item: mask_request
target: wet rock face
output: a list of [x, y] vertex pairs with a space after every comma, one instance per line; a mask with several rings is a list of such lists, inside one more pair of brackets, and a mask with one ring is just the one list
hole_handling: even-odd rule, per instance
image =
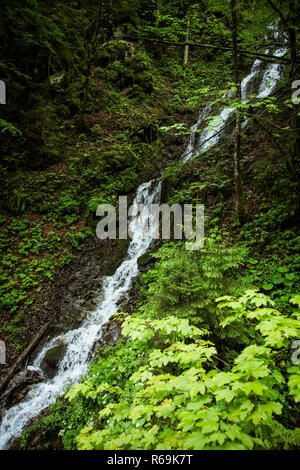
[[138, 258], [137, 263], [138, 261], [138, 266], [140, 267], [148, 265], [150, 262], [155, 260], [152, 255], [151, 253], [144, 253], [143, 255]]
[[109, 322], [103, 326], [103, 335], [97, 346], [114, 345], [121, 336], [122, 319], [116, 319]]
[[31, 371], [27, 370], [24, 372], [22, 372], [13, 377], [5, 391], [0, 398], [0, 422], [6, 413], [6, 409], [16, 404], [25, 397], [25, 396], [34, 385], [42, 380], [42, 376], [36, 371]]
[[60, 326], [62, 330], [66, 331], [75, 327], [78, 327], [89, 312], [94, 310], [103, 298], [102, 287], [103, 278], [107, 275], [111, 275], [120, 264], [127, 251], [120, 248], [116, 242], [109, 242], [103, 245], [96, 239], [86, 251], [82, 255], [68, 276], [67, 283], [63, 283], [61, 291], [59, 293], [61, 298], [59, 308]]
[[63, 338], [59, 338], [57, 342], [57, 344], [47, 351], [41, 364], [41, 368], [47, 377], [48, 376], [49, 378], [53, 378], [57, 372], [58, 366], [63, 357], [65, 353], [66, 348], [66, 344]]
[[86, 317], [89, 312], [95, 310], [103, 298], [102, 285], [104, 276], [112, 275], [124, 258], [127, 251], [118, 245], [117, 241], [100, 241], [95, 237], [87, 242], [86, 248], [82, 252], [80, 256], [65, 269], [48, 295], [40, 297], [37, 311], [33, 313], [33, 318], [37, 320], [42, 316], [44, 321], [49, 318], [53, 325], [50, 332], [50, 336], [45, 337], [35, 353], [36, 354], [51, 337], [61, 335], [70, 330], [79, 327], [81, 323]]

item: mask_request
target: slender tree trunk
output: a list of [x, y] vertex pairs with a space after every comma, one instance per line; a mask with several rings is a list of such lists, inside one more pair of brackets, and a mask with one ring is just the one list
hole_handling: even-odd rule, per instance
[[[188, 62], [189, 50], [189, 46], [190, 45], [186, 44], [184, 54], [184, 66], [187, 66]], [[186, 42], [190, 41], [189, 40], [190, 30], [190, 18], [188, 17], [187, 21], [186, 38]]]
[[[185, 41], [188, 42], [189, 42], [190, 32], [190, 15], [189, 17], [191, 1], [188, 2], [187, 13], [187, 21], [186, 32]], [[189, 46], [187, 43], [185, 46], [184, 55], [184, 59], [183, 63], [184, 67], [186, 67], [188, 63], [189, 50]]]
[[[242, 118], [241, 114], [238, 110], [236, 113], [235, 136], [234, 166], [234, 180], [235, 186], [236, 208], [236, 214], [240, 223], [243, 223], [245, 219], [245, 211], [244, 194], [241, 173], [241, 126]], [[241, 101], [241, 83], [239, 69], [238, 44], [237, 37], [237, 30], [238, 26], [237, 17], [237, 9], [236, 0], [230, 0], [231, 13], [232, 17], [232, 33], [233, 53], [234, 75], [234, 79], [237, 90], [236, 92], [237, 100]]]

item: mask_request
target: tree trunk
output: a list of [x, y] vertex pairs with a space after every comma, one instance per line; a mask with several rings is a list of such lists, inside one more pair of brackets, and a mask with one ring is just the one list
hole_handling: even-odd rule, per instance
[[[186, 31], [185, 42], [187, 43], [189, 42], [190, 32], [190, 15], [189, 17], [191, 1], [188, 2], [187, 13], [187, 24]], [[184, 60], [183, 64], [185, 68], [186, 67], [188, 63], [189, 49], [189, 44], [187, 44], [185, 45], [184, 54]]]
[[[240, 162], [241, 158], [241, 127], [242, 117], [240, 112], [236, 110], [235, 139], [234, 164], [234, 179], [235, 187], [236, 209], [236, 214], [239, 221], [242, 225], [245, 219], [245, 210], [243, 186], [241, 174], [241, 166]], [[241, 101], [241, 85], [239, 69], [238, 44], [237, 37], [237, 30], [238, 26], [237, 19], [237, 11], [236, 0], [230, 0], [231, 13], [232, 17], [232, 39], [233, 53], [234, 75], [234, 81], [237, 89], [236, 92], [237, 100]]]
[[[186, 44], [184, 52], [184, 67], [187, 66], [188, 62], [189, 50], [189, 46], [190, 45]], [[190, 28], [190, 18], [188, 17], [187, 21], [186, 38], [186, 42], [190, 41], [189, 40]]]

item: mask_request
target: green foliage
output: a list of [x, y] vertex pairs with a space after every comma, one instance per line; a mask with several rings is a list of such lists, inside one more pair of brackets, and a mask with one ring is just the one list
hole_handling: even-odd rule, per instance
[[12, 124], [2, 119], [0, 119], [0, 123], [1, 133], [9, 132], [10, 133], [14, 136], [21, 136], [22, 134], [23, 133]]
[[247, 285], [251, 284], [261, 286], [271, 297], [276, 303], [279, 309], [283, 309], [290, 312], [292, 309], [289, 303], [289, 298], [298, 292], [299, 286], [299, 239], [297, 230], [293, 229], [281, 230], [276, 229], [276, 223], [281, 220], [281, 216], [285, 217], [282, 211], [284, 207], [280, 206], [266, 211], [263, 210], [253, 217], [253, 220], [245, 225], [240, 233], [240, 238], [245, 239], [250, 246], [253, 253], [256, 253], [255, 258], [249, 257], [246, 264], [241, 281]]
[[140, 51], [136, 52], [130, 48], [134, 47], [124, 41], [110, 41], [101, 52], [100, 57], [100, 63], [105, 65], [104, 69], [99, 70], [99, 75], [122, 90], [128, 87], [132, 87], [130, 94], [133, 98], [137, 96], [141, 97], [145, 94], [151, 94], [154, 89], [154, 83], [152, 70], [153, 66], [149, 57], [145, 52]]
[[[281, 91], [287, 95], [244, 104], [234, 99], [224, 100], [222, 88], [235, 89], [231, 85], [232, 58], [230, 51], [190, 47], [188, 66], [182, 66], [183, 47], [155, 41], [185, 41], [188, 17], [190, 21], [190, 41], [230, 46], [230, 12], [227, 1], [190, 2], [186, 0], [163, 2], [159, 12], [158, 3], [141, 0], [103, 2], [101, 14], [98, 18], [99, 1], [59, 2], [3, 0], [1, 6], [0, 37], [1, 69], [9, 88], [9, 105], [0, 109], [1, 182], [0, 287], [1, 327], [12, 348], [21, 349], [24, 315], [30, 316], [36, 300], [84, 246], [85, 239], [94, 233], [95, 209], [102, 202], [116, 204], [120, 194], [133, 195], [139, 183], [156, 177], [163, 170], [164, 193], [169, 203], [204, 203], [207, 208], [209, 237], [203, 250], [188, 253], [181, 244], [165, 244], [158, 253], [155, 268], [145, 273], [138, 303], [140, 313], [125, 320], [122, 331], [127, 340], [100, 352], [86, 377], [53, 405], [49, 414], [24, 433], [20, 445], [24, 448], [40, 439], [42, 448], [93, 449], [289, 449], [299, 447], [296, 404], [300, 401], [299, 365], [291, 362], [291, 344], [299, 335], [298, 291], [299, 239], [293, 225], [297, 209], [297, 173], [291, 171], [291, 85]], [[243, 228], [236, 230], [231, 218], [233, 187], [232, 141], [229, 137], [209, 152], [184, 165], [176, 163], [193, 117], [210, 100], [216, 106], [236, 106], [249, 119], [241, 162], [245, 178], [250, 216]], [[263, 43], [273, 39], [266, 28], [275, 14], [266, 2], [240, 2], [239, 9], [239, 47], [264, 53]], [[272, 146], [256, 131], [253, 111], [271, 130]], [[250, 253], [240, 244], [221, 240], [228, 230], [233, 238], [238, 237], [250, 245]], [[241, 57], [242, 75], [249, 68], [250, 60]], [[283, 150], [281, 157], [274, 142], [280, 143]], [[237, 299], [245, 285], [251, 289]], [[118, 249], [125, 251], [126, 245], [120, 243]], [[253, 290], [253, 285], [268, 295]], [[289, 15], [284, 4], [282, 14]]]
[[19, 190], [14, 190], [13, 194], [12, 195], [9, 200], [9, 207], [12, 213], [19, 214], [23, 213], [27, 207], [28, 201], [27, 195], [23, 193]]
[[[291, 338], [297, 337], [299, 325], [298, 318], [299, 312], [292, 313], [292, 318], [282, 315], [279, 311], [274, 308], [275, 304], [270, 298], [263, 294], [253, 290], [250, 290], [237, 300], [228, 296], [217, 299], [219, 303], [218, 306], [221, 310], [227, 308], [234, 313], [221, 322], [222, 328], [234, 322], [237, 328], [239, 323], [242, 325], [246, 332], [251, 330], [254, 326], [252, 320], [259, 320], [259, 325], [254, 328], [264, 337], [264, 341], [267, 346], [271, 346], [275, 348], [287, 348], [290, 344]], [[253, 306], [257, 308], [253, 312]]]
[[115, 385], [110, 381], [97, 386], [91, 378], [76, 386], [67, 393], [72, 408], [80, 398], [100, 405], [99, 418], [82, 429], [76, 440], [79, 449], [107, 449], [111, 450], [146, 449], [156, 450], [177, 449], [195, 450], [200, 449], [248, 449], [293, 449], [299, 445], [299, 428], [294, 429], [292, 417], [287, 425], [282, 422], [287, 396], [290, 402], [299, 402], [299, 366], [290, 366], [290, 357], [284, 352], [291, 339], [299, 335], [299, 311], [294, 320], [265, 305], [271, 302], [265, 295], [249, 290], [240, 299], [227, 298], [219, 299], [220, 307], [229, 309], [235, 319], [247, 322], [255, 320], [258, 342], [244, 348], [236, 357], [233, 365], [225, 364], [224, 371], [215, 366], [218, 360], [216, 347], [203, 337], [209, 332], [190, 325], [187, 320], [170, 317], [160, 320], [152, 320], [142, 317], [128, 317], [123, 326], [123, 334], [129, 338], [126, 348], [137, 348], [143, 356], [142, 365], [134, 364], [135, 371], [125, 379], [123, 375]]
[[[106, 347], [99, 355], [97, 362], [91, 365], [90, 370], [85, 383], [74, 386], [68, 393], [68, 397], [72, 398], [71, 402], [61, 399], [51, 406], [51, 413], [28, 430], [23, 433], [23, 448], [27, 447], [30, 438], [38, 436], [43, 443], [43, 447], [49, 447], [49, 441], [51, 434], [57, 435], [61, 440], [65, 449], [70, 450], [76, 449], [76, 438], [84, 426], [98, 422], [97, 414], [95, 414], [95, 406], [104, 406], [118, 401], [120, 395], [109, 392], [112, 388], [125, 386], [130, 376], [143, 365], [144, 360], [148, 352], [148, 348], [147, 344], [139, 342], [129, 343], [122, 341], [111, 347]], [[130, 393], [131, 386], [129, 383], [128, 393]]]
[[150, 317], [163, 317], [172, 314], [179, 318], [187, 318], [196, 325], [208, 325], [212, 328], [218, 328], [220, 320], [216, 313], [213, 299], [227, 292], [237, 293], [240, 287], [235, 278], [239, 266], [245, 257], [246, 249], [238, 245], [229, 247], [210, 238], [205, 240], [204, 248], [198, 251], [187, 251], [181, 245], [168, 244], [164, 245], [158, 254], [153, 255], [159, 259], [153, 271], [142, 276], [148, 287], [146, 294], [146, 302], [142, 309]]

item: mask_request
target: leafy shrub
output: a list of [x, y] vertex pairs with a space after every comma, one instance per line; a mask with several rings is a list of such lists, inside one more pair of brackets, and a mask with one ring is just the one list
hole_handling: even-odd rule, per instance
[[245, 248], [237, 245], [230, 247], [218, 243], [212, 239], [206, 239], [204, 249], [197, 251], [186, 251], [183, 246], [169, 244], [164, 246], [159, 253], [154, 255], [159, 261], [152, 272], [144, 275], [144, 280], [149, 285], [146, 294], [146, 303], [142, 308], [145, 313], [152, 318], [160, 318], [172, 314], [179, 318], [188, 318], [193, 324], [210, 326], [212, 328], [217, 328], [220, 321], [220, 314], [216, 315], [214, 299], [225, 293], [237, 293], [241, 285], [234, 279], [238, 266], [243, 260], [246, 253]]
[[23, 213], [26, 209], [28, 202], [27, 195], [22, 192], [18, 190], [14, 190], [12, 195], [9, 200], [9, 203], [8, 203], [10, 211], [14, 214], [19, 214]]
[[[293, 338], [299, 337], [299, 310], [292, 319], [271, 308], [266, 307], [270, 301], [265, 295], [249, 290], [240, 299], [228, 298], [218, 299], [221, 309], [226, 308], [232, 311], [232, 320], [244, 319], [246, 327], [247, 322], [255, 323], [259, 341], [244, 348], [235, 359], [233, 364], [225, 364], [220, 371], [216, 347], [205, 338], [209, 332], [191, 325], [188, 320], [169, 317], [159, 320], [152, 320], [142, 317], [127, 317], [121, 332], [130, 339], [127, 347], [138, 348], [143, 354], [143, 364], [124, 382], [124, 377], [115, 385], [109, 380], [98, 385], [91, 378], [72, 388], [66, 396], [72, 403], [82, 397], [89, 402], [98, 403], [101, 408], [98, 419], [82, 429], [77, 438], [78, 449], [117, 450], [126, 449], [185, 449], [224, 449], [228, 450], [259, 449], [294, 449], [300, 442], [300, 428], [294, 429], [293, 416], [285, 426], [281, 421], [287, 404], [300, 402], [300, 383], [299, 366], [291, 366], [289, 356], [285, 350]], [[291, 300], [299, 305], [300, 296]]]

